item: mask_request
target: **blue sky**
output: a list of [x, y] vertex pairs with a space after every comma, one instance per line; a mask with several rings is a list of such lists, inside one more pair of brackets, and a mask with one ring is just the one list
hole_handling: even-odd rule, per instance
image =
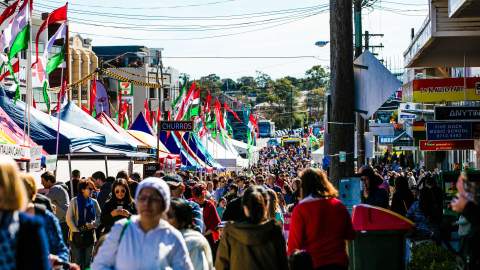
[[[327, 11], [301, 20], [304, 16], [311, 15], [318, 9], [292, 11], [290, 14], [281, 14], [244, 19], [222, 19], [218, 17], [236, 14], [247, 14], [280, 10], [303, 8], [328, 4], [328, 0], [207, 0], [175, 0], [163, 1], [143, 0], [139, 1], [113, 0], [72, 0], [70, 4], [71, 31], [89, 34], [81, 36], [91, 38], [94, 45], [143, 45], [154, 48], [164, 48], [164, 56], [316, 56], [316, 58], [288, 59], [164, 59], [165, 65], [174, 67], [196, 78], [212, 73], [235, 79], [243, 75], [255, 75], [256, 70], [264, 72], [276, 79], [287, 75], [301, 77], [307, 69], [314, 65], [319, 64], [329, 66], [329, 47], [318, 48], [313, 44], [319, 40], [329, 40], [329, 15]], [[398, 0], [378, 1], [374, 9], [365, 10], [363, 17], [364, 30], [385, 34], [384, 38], [372, 39], [371, 44], [382, 42], [385, 47], [379, 55], [399, 68], [402, 64], [403, 54], [409, 44], [411, 27], [418, 29], [426, 17], [428, 0]], [[170, 25], [166, 28], [188, 25], [221, 25], [239, 23], [250, 23], [255, 20], [271, 20], [276, 18], [279, 23], [263, 24], [259, 26], [198, 32], [174, 31], [166, 32], [108, 28], [85, 24], [95, 24], [131, 27], [133, 23], [139, 28], [152, 30], [153, 25]], [[51, 7], [63, 5], [61, 0], [37, 0], [35, 9], [43, 11], [51, 10]], [[245, 31], [252, 31], [248, 33], [209, 39], [191, 40], [186, 39], [218, 35], [229, 35]], [[171, 17], [197, 17], [190, 20], [183, 19], [175, 20]], [[213, 17], [217, 20], [199, 19], [198, 17]], [[263, 27], [273, 27], [262, 31], [254, 31]], [[276, 27], [271, 26], [281, 23], [286, 23]], [[124, 38], [133, 38], [142, 40], [129, 40]], [[108, 9], [100, 6], [117, 7]], [[114, 18], [112, 14], [119, 14]]]

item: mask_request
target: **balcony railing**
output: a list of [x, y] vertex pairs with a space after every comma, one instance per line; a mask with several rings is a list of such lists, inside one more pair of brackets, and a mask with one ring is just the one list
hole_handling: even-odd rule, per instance
[[406, 52], [404, 54], [404, 61], [405, 65], [408, 65], [411, 61], [419, 52], [426, 44], [430, 39], [432, 36], [432, 25], [429, 15], [425, 20], [420, 29], [420, 30], [415, 36]]

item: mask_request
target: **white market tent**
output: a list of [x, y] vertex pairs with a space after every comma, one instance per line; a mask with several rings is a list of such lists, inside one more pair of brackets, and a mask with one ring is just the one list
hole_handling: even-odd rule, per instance
[[312, 152], [312, 161], [316, 162], [314, 163], [320, 163], [321, 165], [324, 155], [324, 148], [323, 146], [318, 149]]
[[208, 151], [218, 163], [226, 168], [231, 169], [236, 169], [246, 167], [248, 166], [248, 160], [241, 158], [238, 152], [234, 148], [227, 140], [226, 146], [224, 146], [216, 140], [208, 136], [204, 136], [201, 140], [202, 144], [205, 146]]
[[[232, 139], [228, 139], [229, 143], [234, 147], [239, 154], [243, 156], [247, 156], [248, 154], [248, 144], [243, 142], [244, 141], [240, 141]], [[252, 159], [254, 163], [257, 159], [258, 161], [259, 151], [259, 147], [253, 146], [251, 146], [252, 150]]]

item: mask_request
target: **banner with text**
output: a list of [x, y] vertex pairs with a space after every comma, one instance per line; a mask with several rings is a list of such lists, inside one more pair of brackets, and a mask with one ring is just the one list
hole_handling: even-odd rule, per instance
[[475, 101], [480, 100], [480, 77], [471, 77], [467, 78], [455, 78], [433, 79], [423, 79], [413, 80], [413, 102], [422, 102], [433, 103], [453, 101]]

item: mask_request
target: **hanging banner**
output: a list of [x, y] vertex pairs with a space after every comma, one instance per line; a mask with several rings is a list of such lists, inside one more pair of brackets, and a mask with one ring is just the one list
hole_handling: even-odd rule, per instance
[[103, 111], [104, 112], [109, 116], [111, 116], [110, 112], [109, 99], [106, 88], [105, 87], [101, 80], [97, 80], [96, 83], [97, 87], [96, 92], [96, 99], [95, 101], [96, 115], [100, 115]]
[[[434, 79], [423, 79], [413, 80], [413, 102], [420, 102], [435, 103], [453, 101], [475, 101], [480, 100], [480, 77], [471, 77], [467, 78], [456, 78]], [[466, 83], [466, 89], [464, 88]]]
[[473, 107], [457, 106], [437, 106], [434, 108], [435, 112], [435, 120], [480, 120], [480, 107], [478, 106]]
[[28, 148], [25, 148], [18, 145], [10, 144], [0, 144], [0, 155], [10, 156], [11, 158], [16, 159], [27, 159], [27, 161], [30, 157], [30, 153]]
[[131, 82], [119, 81], [118, 82], [118, 90], [121, 94], [123, 96], [132, 96], [133, 94], [133, 85]]
[[55, 171], [57, 168], [57, 156], [55, 155], [50, 155], [46, 156], [46, 170], [49, 171]]
[[474, 149], [474, 140], [440, 140], [436, 141], [420, 140], [420, 150], [423, 151], [442, 151], [459, 150], [463, 150]]

